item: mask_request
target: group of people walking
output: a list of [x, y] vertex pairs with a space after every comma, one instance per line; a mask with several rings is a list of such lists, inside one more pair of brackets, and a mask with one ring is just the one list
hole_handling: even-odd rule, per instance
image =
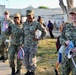
[[[15, 62], [15, 55], [17, 55], [19, 51], [19, 48], [22, 47], [24, 51], [24, 64], [27, 70], [28, 71], [24, 74], [27, 75], [35, 75], [36, 65], [36, 58], [37, 48], [37, 44], [39, 40], [43, 39], [44, 35], [45, 37], [46, 32], [44, 27], [39, 22], [34, 20], [34, 11], [32, 10], [27, 10], [26, 13], [27, 20], [23, 23], [21, 21], [21, 15], [18, 13], [15, 14], [13, 18], [15, 20], [11, 20], [9, 17], [9, 12], [7, 11], [4, 12], [4, 18], [2, 22], [1, 20], [1, 34], [3, 42], [4, 44], [5, 42], [5, 41], [9, 43], [11, 45], [8, 45], [9, 61], [10, 66], [11, 70], [11, 75], [20, 75], [21, 67], [22, 63], [22, 59], [17, 58], [17, 69], [15, 65], [16, 65]], [[41, 36], [38, 38], [36, 38], [36, 34], [34, 33], [38, 30], [42, 31], [41, 32]], [[2, 55], [1, 58], [6, 56], [2, 54], [0, 55]], [[4, 51], [3, 53], [5, 53]]]
[[[1, 22], [1, 36], [0, 40], [3, 44], [4, 45], [0, 47], [3, 47], [1, 51], [0, 50], [1, 57], [0, 59], [2, 59], [6, 60], [8, 57], [8, 55], [6, 54], [8, 51], [9, 57], [9, 62], [11, 70], [11, 75], [20, 75], [21, 71], [22, 61], [23, 60], [25, 66], [27, 71], [24, 75], [35, 75], [36, 65], [36, 61], [37, 45], [39, 40], [44, 39], [42, 38], [46, 35], [46, 31], [45, 26], [42, 22], [42, 20], [40, 16], [37, 22], [36, 20], [35, 22], [34, 17], [34, 11], [32, 10], [26, 10], [26, 16], [27, 18], [25, 22], [23, 24], [21, 21], [21, 15], [18, 13], [14, 14], [13, 19], [12, 21], [9, 17], [9, 12], [7, 11], [4, 12], [4, 18]], [[61, 46], [59, 50], [59, 57], [58, 62], [62, 64], [62, 75], [69, 75], [72, 70], [72, 75], [76, 75], [76, 63], [75, 65], [76, 61], [76, 8], [74, 8], [70, 11], [69, 15], [71, 20], [71, 23], [66, 23], [63, 28], [60, 36], [59, 39]], [[24, 51], [24, 54], [23, 59], [21, 59], [17, 57], [17, 67], [14, 65], [16, 65], [15, 62], [15, 56], [19, 54], [18, 53], [20, 49], [21, 47]], [[50, 20], [48, 25], [51, 37], [54, 38], [54, 35], [50, 32], [52, 31], [53, 27], [51, 23]], [[41, 35], [38, 37], [36, 37], [36, 31], [39, 30], [41, 31]], [[72, 54], [71, 58], [68, 57], [68, 53]], [[51, 25], [51, 27], [52, 29], [50, 29], [50, 23]], [[57, 73], [57, 68], [55, 69], [56, 71]], [[72, 45], [69, 43], [72, 42]], [[74, 60], [74, 61], [72, 60], [73, 58]], [[58, 73], [55, 74], [58, 75]]]

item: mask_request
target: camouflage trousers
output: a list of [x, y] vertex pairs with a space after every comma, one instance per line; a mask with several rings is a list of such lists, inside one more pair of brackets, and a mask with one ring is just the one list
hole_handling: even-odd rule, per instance
[[[63, 58], [61, 65], [62, 67], [62, 75], [70, 75], [70, 72], [72, 72], [72, 75], [76, 75], [76, 69], [72, 61], [72, 60], [67, 58], [67, 55], [64, 55]], [[74, 59], [76, 64], [76, 57]]]
[[[17, 45], [13, 45], [11, 44], [9, 48], [9, 63], [11, 68], [15, 68], [15, 58], [18, 52], [18, 46]], [[16, 61], [17, 65], [17, 70], [21, 69], [22, 61], [22, 60], [17, 58], [17, 63]]]
[[4, 51], [5, 46], [3, 42], [1, 46], [0, 44], [0, 55], [3, 56], [5, 55], [5, 49]]
[[[8, 58], [8, 50], [10, 42], [9, 44], [9, 42], [5, 42], [6, 40], [5, 36], [4, 38], [3, 36], [1, 41], [0, 39], [0, 55], [3, 56], [5, 57], [3, 58]], [[7, 39], [8, 39], [8, 38], [7, 37]]]
[[36, 57], [37, 49], [37, 45], [33, 44], [35, 45], [28, 45], [24, 47], [25, 54], [24, 59], [23, 61], [26, 68], [28, 70], [32, 72], [34, 72], [36, 69]]
[[8, 41], [5, 45], [4, 43], [4, 41], [1, 46], [0, 44], [0, 52], [1, 56], [5, 56], [3, 57], [8, 58], [8, 51], [9, 45]]

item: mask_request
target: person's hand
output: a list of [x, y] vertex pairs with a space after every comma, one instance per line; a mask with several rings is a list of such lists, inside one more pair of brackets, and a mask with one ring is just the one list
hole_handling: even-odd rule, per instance
[[72, 51], [75, 52], [76, 52], [76, 47], [74, 47]]
[[39, 41], [39, 39], [37, 38], [31, 38], [35, 41]]
[[22, 47], [25, 45], [23, 44], [19, 46], [18, 47], [19, 50], [21, 46]]
[[70, 42], [68, 39], [65, 43], [66, 46], [68, 46]]
[[23, 44], [22, 44], [18, 47], [23, 47], [25, 45]]

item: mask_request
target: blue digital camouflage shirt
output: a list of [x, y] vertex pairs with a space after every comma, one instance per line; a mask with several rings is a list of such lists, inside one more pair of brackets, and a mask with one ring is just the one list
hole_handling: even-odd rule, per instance
[[38, 22], [37, 21], [33, 21], [33, 22], [29, 24], [27, 20], [25, 23], [24, 21], [23, 28], [23, 37], [21, 43], [23, 43], [25, 45], [37, 44], [37, 42], [32, 39], [35, 38], [36, 34], [36, 31], [39, 30], [41, 31], [41, 36], [38, 38], [42, 39], [43, 39], [43, 38], [46, 34], [45, 28]]

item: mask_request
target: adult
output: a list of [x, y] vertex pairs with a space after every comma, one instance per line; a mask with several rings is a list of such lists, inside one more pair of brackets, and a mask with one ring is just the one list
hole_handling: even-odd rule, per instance
[[[70, 42], [68, 41], [72, 41], [74, 45], [75, 48], [76, 46], [76, 8], [74, 8], [70, 11], [69, 15], [70, 13], [72, 15], [71, 22], [73, 22], [65, 25], [64, 26], [60, 37], [60, 41], [61, 45], [67, 44], [66, 45], [68, 46]], [[72, 70], [72, 75], [76, 75], [76, 68], [73, 63], [72, 60], [68, 58], [68, 56], [69, 50], [64, 50], [63, 53], [63, 57], [61, 65], [62, 65], [62, 75], [69, 75]], [[76, 64], [76, 56], [74, 56], [74, 60]], [[73, 49], [72, 48], [72, 50], [73, 50]], [[75, 52], [75, 54], [76, 54], [76, 53]]]
[[45, 28], [46, 26], [43, 22], [43, 20], [41, 16], [38, 16], [38, 17], [37, 21], [43, 25]]
[[52, 38], [54, 38], [54, 36], [52, 32], [53, 30], [53, 25], [49, 19], [48, 24], [48, 25], [50, 36]]
[[0, 28], [1, 26], [1, 31], [2, 43], [0, 46], [1, 48], [0, 47], [1, 53], [1, 55], [0, 60], [4, 60], [5, 61], [8, 57], [8, 51], [9, 45], [9, 41], [6, 40], [9, 40], [9, 36], [7, 36], [5, 35], [5, 31], [8, 27], [9, 25], [14, 23], [13, 20], [12, 21], [9, 17], [10, 13], [7, 11], [4, 12], [4, 17], [1, 21], [1, 25]]
[[[38, 21], [43, 27], [47, 27], [46, 26], [43, 22], [43, 20], [41, 16], [38, 16], [37, 22]], [[39, 30], [37, 30], [36, 33], [37, 38], [40, 37], [41, 33], [41, 31]]]
[[[25, 57], [24, 55], [24, 64], [27, 70], [26, 74], [24, 75], [35, 75], [36, 65], [36, 58], [37, 48], [37, 44], [39, 40], [43, 39], [43, 37], [44, 37], [46, 33], [45, 30], [40, 23], [34, 20], [34, 11], [32, 10], [28, 10], [26, 11], [26, 15], [27, 19], [25, 23], [24, 21], [23, 27], [24, 25], [23, 30], [23, 35], [24, 33], [23, 38], [22, 42], [23, 41], [22, 43], [24, 44]], [[35, 37], [36, 34], [35, 34], [37, 30], [40, 30], [42, 32], [40, 37], [38, 38]]]
[[7, 30], [6, 31], [6, 35], [10, 35], [11, 39], [10, 41], [9, 54], [9, 62], [11, 70], [11, 75], [20, 75], [21, 66], [22, 64], [22, 60], [17, 58], [17, 63], [16, 61], [17, 65], [17, 70], [15, 73], [15, 66], [16, 68], [15, 64], [14, 60], [15, 62], [15, 57], [18, 53], [19, 51], [20, 41], [21, 33], [23, 26], [23, 24], [21, 22], [21, 17], [19, 13], [16, 13], [14, 16], [14, 24], [9, 26]]

